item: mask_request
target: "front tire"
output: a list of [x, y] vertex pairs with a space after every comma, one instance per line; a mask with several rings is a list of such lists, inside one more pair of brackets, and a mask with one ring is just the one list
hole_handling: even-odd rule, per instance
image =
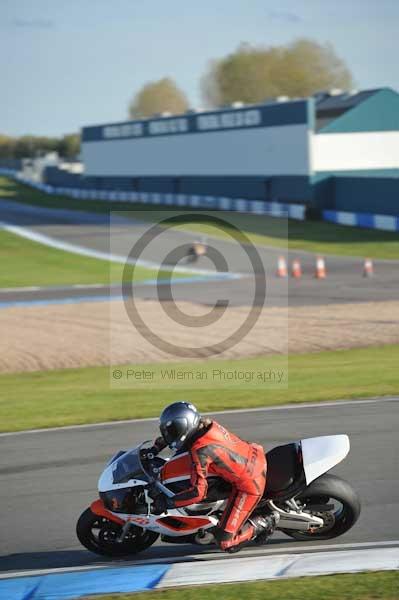
[[139, 553], [149, 547], [156, 541], [159, 536], [157, 533], [134, 526], [131, 527], [128, 534], [122, 543], [116, 541], [121, 532], [122, 527], [116, 523], [93, 513], [89, 507], [81, 515], [77, 523], [76, 529], [77, 537], [82, 545], [92, 552], [100, 555], [112, 557], [123, 557]]
[[330, 474], [326, 474], [313, 481], [301, 494], [301, 495], [295, 498], [298, 504], [310, 507], [313, 505], [334, 504], [334, 509], [325, 512], [321, 511], [313, 513], [318, 516], [322, 516], [325, 520], [327, 526], [310, 531], [302, 531], [282, 529], [284, 533], [293, 538], [300, 541], [319, 540], [327, 540], [335, 538], [343, 534], [353, 527], [359, 517], [361, 509], [360, 499], [355, 491], [349, 483], [338, 477]]

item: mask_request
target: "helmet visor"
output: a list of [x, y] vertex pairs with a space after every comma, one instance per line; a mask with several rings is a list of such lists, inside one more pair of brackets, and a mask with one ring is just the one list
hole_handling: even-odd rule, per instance
[[161, 425], [160, 428], [161, 433], [166, 443], [169, 445], [175, 442], [184, 440], [187, 434], [189, 427], [188, 420], [185, 418], [176, 418], [172, 420], [174, 421], [169, 421]]

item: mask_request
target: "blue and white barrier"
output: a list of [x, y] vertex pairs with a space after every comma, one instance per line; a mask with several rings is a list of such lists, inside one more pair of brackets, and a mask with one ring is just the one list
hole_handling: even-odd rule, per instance
[[206, 208], [212, 210], [227, 210], [235, 212], [248, 213], [278, 217], [283, 217], [301, 220], [305, 220], [305, 209], [304, 205], [230, 198], [215, 196], [206, 196], [183, 194], [106, 190], [79, 189], [66, 187], [55, 187], [28, 179], [13, 171], [6, 169], [0, 169], [0, 175], [6, 175], [34, 188], [51, 195], [56, 194], [68, 196], [76, 199], [97, 200], [116, 202], [152, 204], [163, 206], [177, 206], [195, 208]]
[[[65, 187], [55, 187], [25, 178], [15, 171], [8, 169], [0, 169], [0, 175], [11, 177], [25, 184], [51, 195], [65, 195], [76, 199], [95, 200], [114, 202], [153, 204], [163, 206], [177, 206], [195, 208], [206, 208], [212, 210], [220, 210], [289, 218], [297, 220], [305, 220], [305, 205], [231, 198], [215, 196], [206, 196], [166, 193], [137, 192], [131, 191], [81, 189]], [[399, 217], [395, 216], [328, 210], [323, 210], [322, 214], [323, 220], [342, 225], [396, 232], [399, 231]]]
[[357, 213], [341, 211], [328, 210], [324, 210], [322, 214], [324, 220], [338, 224], [343, 225], [388, 231], [399, 232], [399, 216], [382, 215], [363, 213]]
[[[0, 575], [0, 597], [15, 600], [69, 600], [94, 594], [134, 592], [157, 589], [204, 584], [235, 583], [246, 581], [273, 580], [298, 577], [399, 569], [399, 548], [396, 546], [348, 550], [248, 556], [240, 558], [226, 558], [171, 564], [146, 564], [114, 568], [98, 567], [66, 569], [41, 571], [35, 574], [27, 572]], [[231, 568], [226, 568], [225, 560], [232, 561]], [[380, 541], [376, 546], [389, 544]]]

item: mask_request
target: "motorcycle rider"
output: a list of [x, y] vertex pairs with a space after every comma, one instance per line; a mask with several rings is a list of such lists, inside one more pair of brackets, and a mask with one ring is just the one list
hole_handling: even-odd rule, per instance
[[266, 482], [266, 458], [262, 447], [256, 444], [245, 442], [215, 421], [203, 418], [192, 404], [185, 402], [175, 402], [164, 409], [160, 417], [160, 429], [162, 436], [155, 441], [153, 451], [157, 453], [168, 446], [177, 453], [188, 452], [191, 460], [191, 487], [170, 498], [158, 493], [154, 499], [154, 512], [162, 513], [168, 508], [179, 508], [200, 502], [207, 496], [207, 475], [217, 476], [230, 483], [232, 488], [227, 504], [214, 534], [216, 540], [222, 550], [229, 552], [235, 552], [254, 538], [262, 542], [273, 532], [279, 517], [278, 513], [249, 518], [262, 497]]

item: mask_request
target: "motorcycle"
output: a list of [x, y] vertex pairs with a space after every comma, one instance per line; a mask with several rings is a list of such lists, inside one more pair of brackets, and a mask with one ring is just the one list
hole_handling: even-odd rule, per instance
[[[156, 514], [153, 509], [154, 489], [171, 497], [190, 485], [190, 460], [188, 452], [181, 452], [168, 459], [151, 453], [150, 442], [145, 442], [127, 451], [119, 451], [109, 462], [100, 477], [98, 487], [100, 498], [82, 513], [77, 523], [77, 536], [83, 546], [95, 553], [112, 557], [121, 557], [136, 554], [150, 547], [161, 536], [162, 542], [175, 543], [190, 543], [204, 545], [215, 543], [212, 531], [217, 526], [231, 489], [229, 484], [217, 477], [209, 477], [207, 497], [200, 503]], [[267, 465], [267, 482], [264, 494], [253, 514], [266, 514], [276, 510], [280, 517], [277, 529], [299, 541], [333, 539], [348, 531], [356, 522], [360, 514], [360, 501], [357, 494], [348, 482], [328, 472], [346, 457], [350, 448], [348, 435], [333, 435], [303, 439], [297, 442], [278, 446], [266, 453]]]

